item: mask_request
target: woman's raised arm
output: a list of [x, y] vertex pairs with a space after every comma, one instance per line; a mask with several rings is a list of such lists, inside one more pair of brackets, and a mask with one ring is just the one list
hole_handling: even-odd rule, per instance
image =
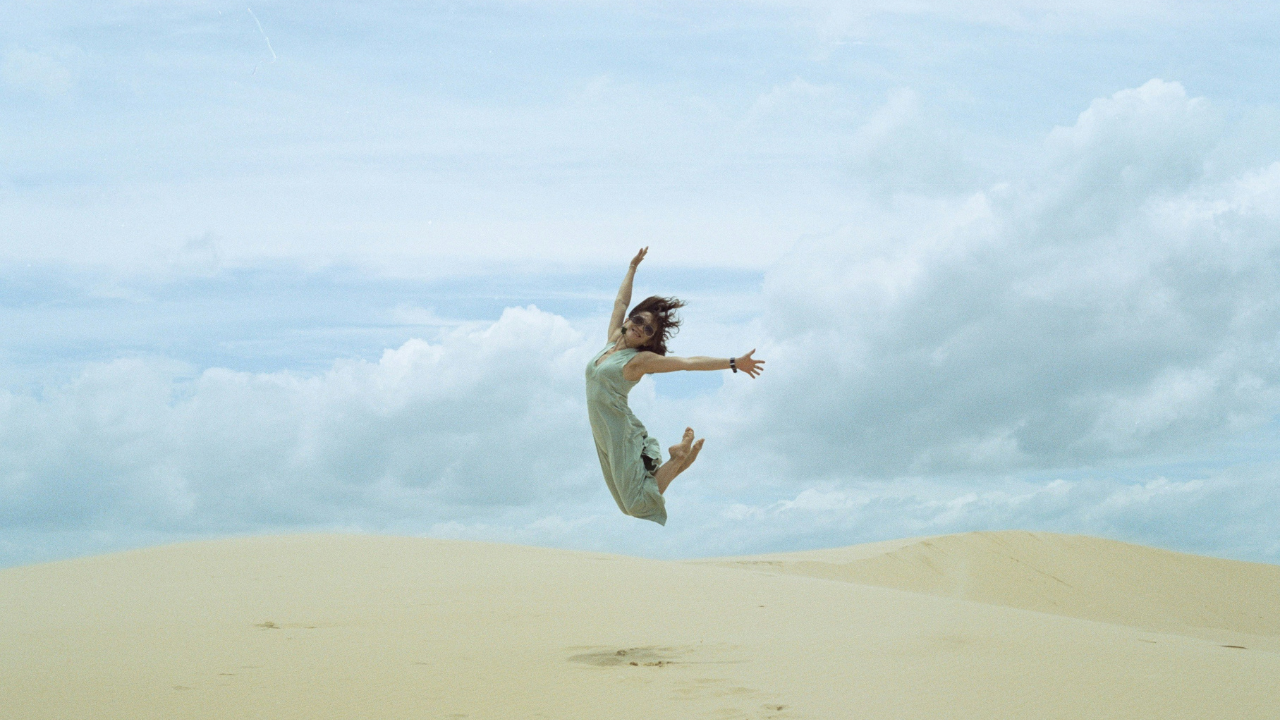
[[647, 246], [640, 250], [632, 260], [619, 290], [611, 317], [608, 333], [608, 339], [613, 340], [621, 333], [623, 320], [631, 301], [632, 289], [635, 272], [647, 253]]

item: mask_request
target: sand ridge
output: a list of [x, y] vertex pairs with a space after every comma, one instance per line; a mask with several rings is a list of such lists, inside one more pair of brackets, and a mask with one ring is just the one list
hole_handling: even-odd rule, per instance
[[[0, 571], [0, 712], [16, 718], [751, 718], [1272, 718], [1280, 716], [1280, 655], [1266, 631], [1280, 612], [1280, 595], [1267, 566], [1239, 563], [1223, 576], [1191, 562], [1183, 568], [1216, 583], [1227, 576], [1267, 592], [1250, 607], [1262, 614], [1252, 625], [1231, 614], [1229, 600], [1209, 609], [1165, 608], [1167, 622], [1214, 620], [1234, 640], [1077, 617], [955, 596], [959, 576], [939, 559], [970, 554], [964, 595], [983, 583], [1019, 585], [1016, 573], [1001, 581], [972, 571], [974, 562], [1008, 566], [981, 553], [1032, 540], [998, 534], [945, 537], [782, 556], [771, 556], [784, 570], [750, 561], [726, 568], [732, 560], [668, 562], [610, 555], [470, 542], [350, 535], [259, 537], [189, 543]], [[868, 560], [908, 569], [895, 576], [882, 568], [878, 580], [918, 583], [914, 591], [853, 581], [851, 563]], [[1057, 563], [1105, 547], [1038, 533]], [[1104, 558], [1160, 559], [1161, 552], [1129, 545]], [[932, 566], [942, 579], [910, 578]]]
[[[697, 562], [767, 572], [806, 576], [892, 588], [1154, 630], [1206, 637], [1230, 637], [1237, 634], [1280, 637], [1280, 613], [1276, 613], [1280, 584], [1280, 566], [1233, 561], [1157, 549], [1092, 537], [1020, 531], [1002, 531], [919, 538], [834, 549], [707, 560]], [[1267, 644], [1280, 651], [1280, 642]]]

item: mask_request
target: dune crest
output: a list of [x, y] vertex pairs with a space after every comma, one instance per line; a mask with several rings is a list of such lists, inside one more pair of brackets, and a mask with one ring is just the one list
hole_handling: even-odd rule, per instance
[[1276, 613], [1280, 590], [1280, 566], [1220, 559], [1163, 550], [1093, 537], [1022, 531], [974, 532], [970, 533], [893, 541], [834, 549], [699, 561], [710, 564], [871, 585], [1161, 631], [1204, 636], [1207, 630], [1280, 637], [1280, 614]]

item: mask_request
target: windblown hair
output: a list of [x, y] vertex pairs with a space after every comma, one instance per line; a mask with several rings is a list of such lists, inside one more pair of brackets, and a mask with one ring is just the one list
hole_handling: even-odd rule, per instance
[[655, 332], [646, 344], [636, 349], [642, 351], [650, 351], [663, 356], [667, 354], [666, 342], [678, 332], [681, 321], [675, 314], [676, 310], [685, 306], [685, 302], [673, 297], [650, 296], [639, 303], [630, 311], [629, 316], [634, 316], [638, 313], [645, 312], [651, 313], [654, 319]]

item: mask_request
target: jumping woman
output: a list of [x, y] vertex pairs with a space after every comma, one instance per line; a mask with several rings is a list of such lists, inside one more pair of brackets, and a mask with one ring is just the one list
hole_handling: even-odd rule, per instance
[[665, 525], [666, 514], [663, 494], [674, 478], [693, 464], [705, 440], [695, 440], [694, 430], [686, 427], [681, 442], [668, 448], [669, 460], [663, 463], [658, 440], [652, 438], [627, 405], [628, 394], [645, 374], [681, 371], [740, 370], [753, 378], [763, 371], [764, 361], [752, 359], [753, 350], [740, 357], [724, 359], [700, 356], [687, 358], [667, 355], [666, 342], [681, 324], [674, 312], [685, 304], [676, 298], [648, 297], [628, 312], [635, 272], [648, 251], [646, 246], [633, 259], [618, 294], [610, 320], [607, 345], [591, 359], [586, 369], [587, 404], [591, 427], [606, 483], [623, 513]]

